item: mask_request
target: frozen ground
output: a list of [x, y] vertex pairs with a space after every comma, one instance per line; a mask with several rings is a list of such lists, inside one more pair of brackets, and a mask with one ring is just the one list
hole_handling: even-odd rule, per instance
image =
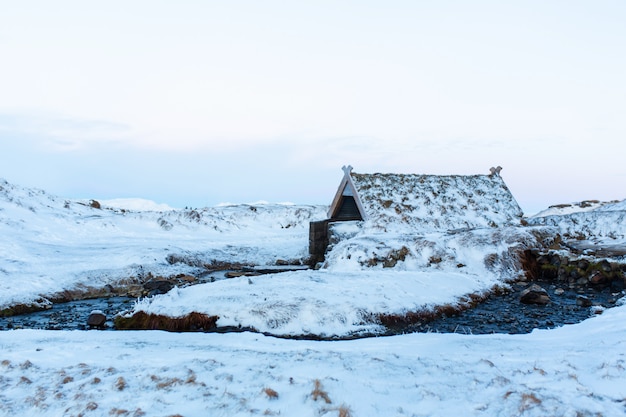
[[[626, 306], [619, 306], [580, 324], [523, 335], [492, 335], [488, 336], [421, 334], [331, 342], [290, 341], [250, 333], [216, 334], [145, 332], [81, 332], [16, 330], [0, 332], [0, 415], [191, 416], [205, 415], [374, 416], [448, 416], [452, 415], [605, 416], [626, 415]], [[250, 326], [280, 335], [303, 333], [343, 335], [376, 329], [376, 324], [362, 319], [370, 313], [398, 313], [461, 300], [465, 294], [481, 292], [515, 277], [520, 271], [508, 254], [517, 247], [532, 245], [551, 233], [586, 234], [586, 238], [614, 242], [626, 237], [622, 203], [609, 210], [528, 219], [533, 226], [408, 235], [400, 227], [381, 234], [366, 227], [340, 226], [323, 269], [228, 280], [181, 289], [139, 302], [136, 309], [178, 316], [195, 309], [220, 316], [221, 324]], [[271, 265], [279, 259], [294, 260], [306, 257], [309, 220], [325, 218], [325, 207], [257, 204], [228, 206], [197, 210], [138, 211], [155, 206], [142, 202], [133, 210], [103, 205], [101, 209], [90, 207], [90, 201], [70, 201], [0, 181], [0, 307], [28, 301], [79, 285], [103, 285], [143, 271], [165, 274], [198, 271], [216, 261]]]
[[248, 416], [252, 415], [323, 416], [626, 416], [626, 306], [620, 306], [579, 324], [518, 336], [496, 335], [416, 334], [335, 342], [290, 341], [254, 334], [178, 334], [159, 332], [64, 332], [19, 330], [0, 332], [0, 415], [169, 416]]

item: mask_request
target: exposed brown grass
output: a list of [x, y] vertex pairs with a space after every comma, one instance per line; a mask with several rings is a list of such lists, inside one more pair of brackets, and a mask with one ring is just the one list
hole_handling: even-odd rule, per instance
[[119, 377], [116, 382], [115, 385], [116, 389], [120, 391], [123, 391], [127, 386], [127, 384], [124, 378], [123, 377]]
[[539, 264], [538, 264], [536, 255], [530, 250], [525, 250], [519, 254], [520, 262], [522, 269], [529, 280], [536, 280], [541, 274]]
[[178, 378], [168, 378], [164, 379], [158, 379], [154, 381], [158, 381], [156, 385], [157, 389], [168, 389], [175, 385], [183, 384], [182, 383], [183, 381]]
[[344, 405], [343, 405], [339, 407], [338, 412], [338, 416], [341, 417], [352, 417], [351, 411], [350, 408]]
[[[425, 324], [441, 317], [452, 317], [457, 315], [466, 310], [474, 307], [483, 301], [488, 297], [488, 293], [484, 294], [470, 294], [460, 298], [457, 304], [446, 304], [433, 307], [435, 308], [409, 312], [402, 314], [390, 314], [384, 313], [371, 315], [370, 320], [380, 324], [391, 330], [400, 330], [408, 326], [416, 324]], [[496, 293], [504, 291], [503, 289], [496, 286], [490, 291]]]
[[278, 399], [279, 395], [274, 389], [267, 387], [263, 389], [263, 391], [269, 399]]
[[210, 316], [197, 312], [193, 312], [183, 317], [177, 318], [154, 314], [149, 314], [140, 311], [134, 314], [130, 317], [117, 316], [114, 321], [116, 329], [125, 330], [162, 330], [175, 332], [196, 331], [208, 331], [216, 328], [216, 322], [220, 316]]
[[312, 397], [314, 401], [316, 401], [320, 398], [324, 400], [326, 404], [331, 404], [332, 402], [329, 397], [327, 392], [323, 390], [323, 388], [321, 383], [318, 378], [314, 382], [314, 389], [311, 394]]
[[540, 405], [542, 401], [538, 398], [536, 397], [534, 393], [523, 393], [522, 396], [521, 403], [519, 407], [519, 412], [523, 412], [534, 406]]

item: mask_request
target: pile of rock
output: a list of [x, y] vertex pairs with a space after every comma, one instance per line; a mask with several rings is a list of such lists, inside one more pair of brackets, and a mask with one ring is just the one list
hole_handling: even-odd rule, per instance
[[524, 253], [524, 267], [528, 278], [532, 280], [537, 279], [559, 282], [567, 285], [571, 288], [592, 286], [601, 288], [610, 287], [611, 291], [618, 292], [623, 291], [626, 287], [626, 264], [596, 258], [575, 256], [569, 256], [553, 251], [543, 253], [538, 251], [529, 250]]

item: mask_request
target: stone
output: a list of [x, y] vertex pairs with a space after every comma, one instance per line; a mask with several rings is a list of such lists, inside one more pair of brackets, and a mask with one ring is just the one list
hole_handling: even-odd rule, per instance
[[177, 279], [182, 282], [191, 283], [198, 281], [196, 280], [198, 279], [194, 276], [188, 275], [180, 275], [182, 276], [177, 276]]
[[531, 286], [523, 290], [520, 296], [520, 302], [524, 304], [532, 304], [543, 305], [547, 304], [551, 301], [546, 290], [538, 285], [532, 284]]
[[564, 289], [560, 288], [556, 288], [554, 291], [555, 295], [562, 295], [565, 291]]
[[606, 284], [610, 281], [608, 279], [603, 273], [596, 271], [590, 276], [588, 280], [590, 285], [601, 285]]
[[246, 272], [242, 271], [229, 271], [224, 274], [224, 276], [227, 278], [236, 278], [244, 276], [246, 276]]
[[174, 287], [173, 283], [167, 280], [163, 279], [153, 279], [143, 284], [144, 289], [148, 292], [149, 295], [164, 294], [170, 291]]
[[592, 305], [592, 303], [590, 299], [584, 296], [580, 295], [576, 297], [576, 304], [581, 307], [591, 307]]
[[98, 328], [100, 329], [105, 327], [106, 317], [102, 311], [98, 310], [93, 310], [90, 314], [87, 319], [87, 325], [91, 328]]

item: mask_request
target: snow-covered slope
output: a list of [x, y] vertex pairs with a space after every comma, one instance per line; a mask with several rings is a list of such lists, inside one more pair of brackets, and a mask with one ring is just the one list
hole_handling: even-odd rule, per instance
[[[585, 201], [566, 204], [560, 204], [551, 206], [546, 209], [541, 211], [538, 213], [531, 216], [531, 218], [538, 217], [543, 217], [555, 215], [566, 215], [574, 213], [601, 210], [605, 210], [609, 207], [615, 205], [615, 202], [603, 202], [596, 200], [585, 200]], [[621, 203], [618, 203], [618, 208], [619, 206]]]
[[301, 416], [305, 417], [418, 416], [521, 416], [532, 417], [555, 416], [626, 416], [626, 340], [624, 333], [626, 306], [620, 306], [582, 323], [523, 335], [498, 335], [418, 334], [335, 342], [281, 340], [256, 334], [214, 334], [147, 332], [0, 331], [0, 416], [34, 415], [41, 416], [81, 415], [90, 416]]
[[[599, 244], [626, 244], [626, 200], [614, 203], [600, 203], [586, 206], [581, 210], [568, 210], [556, 212], [549, 210], [540, 213], [528, 219], [528, 224], [536, 226], [548, 226], [556, 228], [556, 231], [566, 238], [593, 241]], [[579, 207], [585, 204], [576, 204], [572, 206]]]
[[99, 287], [117, 280], [150, 272], [159, 275], [193, 272], [193, 268], [217, 261], [259, 264], [274, 264], [279, 259], [291, 260], [305, 258], [308, 254], [308, 223], [310, 218], [324, 216], [325, 206], [262, 205], [239, 205], [192, 210], [144, 211], [138, 212], [119, 209], [94, 208], [89, 201], [73, 201], [50, 195], [40, 190], [27, 189], [0, 180], [0, 286], [0, 309], [15, 303], [28, 303], [43, 295], [47, 295], [80, 285]]
[[166, 204], [158, 203], [153, 201], [140, 198], [120, 198], [116, 199], [104, 200], [99, 201], [103, 208], [107, 208], [134, 211], [169, 211], [175, 209]]

